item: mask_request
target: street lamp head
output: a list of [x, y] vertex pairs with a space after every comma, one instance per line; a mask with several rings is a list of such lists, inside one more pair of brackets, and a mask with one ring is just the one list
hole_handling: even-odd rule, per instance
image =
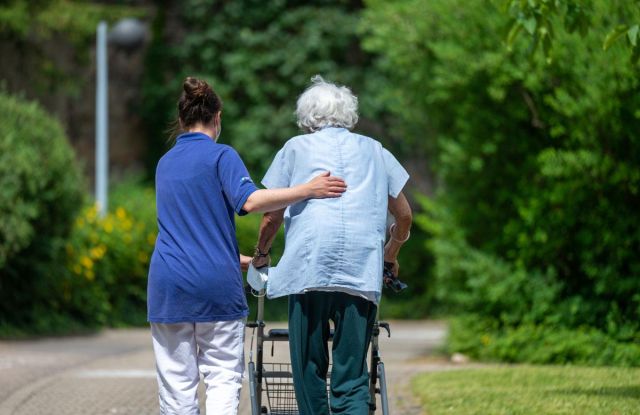
[[109, 42], [125, 49], [131, 51], [141, 46], [144, 41], [146, 33], [146, 27], [141, 21], [135, 18], [125, 18], [118, 21], [110, 32], [109, 35]]

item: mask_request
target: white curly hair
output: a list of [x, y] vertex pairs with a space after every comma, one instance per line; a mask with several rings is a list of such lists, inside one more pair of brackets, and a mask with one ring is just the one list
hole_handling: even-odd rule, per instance
[[358, 98], [353, 94], [349, 88], [325, 81], [320, 75], [316, 75], [311, 78], [311, 85], [302, 93], [298, 99], [295, 113], [297, 120], [297, 124], [304, 132], [314, 132], [326, 127], [342, 127], [350, 130], [355, 126], [358, 120]]

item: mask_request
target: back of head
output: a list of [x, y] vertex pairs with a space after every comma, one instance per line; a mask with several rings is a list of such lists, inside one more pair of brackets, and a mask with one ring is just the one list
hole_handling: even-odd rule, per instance
[[349, 88], [325, 81], [321, 76], [317, 75], [311, 78], [312, 85], [308, 87], [298, 99], [295, 113], [298, 126], [306, 132], [314, 132], [326, 127], [342, 127], [350, 130], [354, 127], [358, 120], [358, 100]]
[[178, 102], [178, 118], [181, 129], [185, 130], [198, 124], [209, 125], [212, 121], [217, 113], [221, 111], [222, 107], [222, 103], [220, 99], [206, 81], [192, 77], [188, 77], [184, 80], [183, 87], [183, 91]]

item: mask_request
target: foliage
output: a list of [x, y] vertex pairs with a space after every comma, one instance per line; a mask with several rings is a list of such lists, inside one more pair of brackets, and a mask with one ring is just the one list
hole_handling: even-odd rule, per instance
[[509, 362], [544, 364], [565, 364], [569, 363], [583, 365], [640, 367], [640, 338], [632, 343], [618, 341], [606, 333], [586, 326], [575, 329], [568, 329], [560, 325], [523, 323], [517, 326], [501, 326], [495, 321], [476, 314], [456, 317], [451, 324], [451, 335], [448, 346], [449, 352], [460, 352], [476, 359]]
[[498, 257], [469, 245], [461, 229], [453, 223], [451, 218], [443, 207], [426, 198], [420, 198], [423, 212], [416, 216], [417, 225], [429, 231], [432, 237], [427, 244], [427, 248], [436, 259], [434, 270], [434, 297], [448, 312], [471, 312], [496, 319], [501, 326], [515, 325], [522, 322], [537, 323], [556, 317], [556, 303], [560, 295], [561, 287], [552, 270], [547, 273], [530, 272]]
[[531, 1], [513, 0], [497, 0], [502, 3], [505, 11], [511, 16], [510, 27], [506, 40], [507, 45], [510, 49], [520, 33], [524, 32], [531, 39], [529, 48], [532, 53], [541, 45], [543, 53], [548, 60], [552, 60], [552, 48], [556, 32], [561, 20], [563, 29], [570, 33], [576, 32], [585, 37], [592, 24], [592, 20], [600, 17], [596, 13], [605, 13], [610, 18], [605, 20], [610, 26], [615, 24], [602, 40], [603, 49], [607, 50], [619, 39], [626, 39], [627, 46], [632, 50], [631, 61], [635, 64], [640, 57], [640, 6], [637, 2], [627, 1], [616, 1], [608, 2], [607, 8], [603, 8], [603, 3], [592, 0], [535, 0]]
[[[30, 88], [35, 88], [40, 96], [45, 92], [58, 91], [68, 95], [74, 96], [79, 94], [83, 76], [78, 70], [88, 66], [91, 48], [94, 43], [97, 24], [101, 21], [111, 23], [125, 17], [143, 17], [146, 11], [141, 8], [110, 4], [99, 4], [95, 2], [79, 0], [9, 0], [0, 3], [0, 43], [10, 45], [9, 50], [16, 55], [13, 59], [28, 60], [30, 72], [35, 70], [35, 75], [29, 81]], [[72, 59], [61, 59], [60, 47], [72, 53]]]
[[[70, 235], [60, 243], [61, 253], [54, 264], [48, 264], [48, 272], [40, 272], [25, 286], [3, 286], [2, 294], [21, 288], [30, 301], [24, 299], [18, 308], [12, 301], [5, 304], [15, 307], [0, 320], [0, 336], [20, 336], [38, 334], [64, 333], [108, 326], [138, 325], [146, 323], [146, 289], [149, 260], [154, 247], [157, 230], [155, 215], [155, 197], [152, 189], [141, 186], [134, 181], [128, 181], [117, 185], [110, 195], [113, 208], [104, 218], [98, 218], [95, 206], [85, 206], [75, 220]], [[40, 287], [45, 287], [49, 291], [40, 293]]]
[[[285, 140], [299, 133], [293, 114], [297, 97], [307, 85], [312, 75], [321, 74], [328, 79], [351, 86], [361, 96], [360, 107], [365, 117], [359, 128], [369, 129], [380, 105], [364, 92], [377, 77], [369, 68], [370, 58], [361, 51], [356, 30], [361, 2], [350, 0], [318, 0], [303, 2], [292, 0], [263, 1], [257, 0], [188, 0], [177, 6], [180, 24], [185, 30], [183, 38], [167, 44], [167, 12], [161, 10], [154, 24], [154, 41], [149, 50], [143, 96], [143, 115], [146, 120], [153, 148], [161, 153], [166, 136], [164, 129], [176, 115], [175, 104], [180, 94], [182, 81], [186, 75], [200, 76], [208, 80], [223, 100], [223, 130], [220, 140], [237, 148], [250, 170], [259, 178]], [[159, 152], [149, 159], [151, 169], [159, 157]]]
[[0, 133], [0, 233], [0, 323], [34, 324], [34, 316], [27, 311], [33, 309], [55, 309], [58, 305], [56, 296], [61, 288], [58, 282], [61, 270], [60, 263], [64, 253], [64, 242], [70, 230], [74, 216], [82, 199], [82, 183], [74, 155], [60, 124], [34, 103], [30, 103], [2, 92], [0, 96], [0, 123], [3, 127]]
[[416, 153], [436, 152], [435, 168], [442, 184], [438, 198], [424, 202], [425, 212], [416, 220], [433, 238], [428, 243], [435, 258], [434, 274], [437, 300], [452, 311], [478, 314], [505, 330], [524, 324], [570, 328], [591, 327], [617, 341], [634, 344], [640, 331], [640, 191], [640, 85], [637, 71], [626, 63], [627, 51], [617, 46], [606, 52], [584, 46], [604, 37], [609, 26], [606, 1], [594, 1], [589, 32], [583, 37], [563, 31], [556, 33], [553, 63], [538, 56], [530, 57], [519, 38], [510, 54], [501, 45], [501, 33], [510, 23], [490, 2], [467, 2], [460, 0], [404, 0], [396, 2], [369, 0], [363, 26], [366, 33], [365, 48], [381, 54], [378, 64], [390, 79], [390, 86], [380, 93], [397, 97], [399, 104], [391, 108], [405, 131], [423, 131], [414, 141]]
[[144, 13], [138, 8], [99, 4], [82, 1], [64, 0], [39, 0], [35, 1], [11, 0], [0, 6], [0, 37], [13, 37], [23, 40], [28, 40], [31, 35], [40, 41], [50, 37], [55, 33], [64, 34], [73, 42], [79, 46], [87, 43], [94, 39], [97, 24], [102, 20], [113, 22], [124, 17], [141, 17]]
[[640, 373], [640, 369], [611, 368], [553, 367], [508, 366], [499, 367], [446, 371], [422, 374], [412, 380], [414, 394], [419, 395], [426, 412], [434, 415], [455, 413], [460, 415], [477, 414], [509, 414], [513, 415], [536, 414], [586, 414], [601, 415], [638, 413], [637, 398], [640, 394], [640, 388], [636, 381]]
[[73, 287], [69, 288], [68, 307], [79, 315], [85, 312], [91, 323], [113, 325], [143, 324], [146, 320], [146, 291], [149, 263], [155, 242], [157, 231], [155, 216], [155, 195], [153, 190], [130, 182], [119, 185], [112, 196], [112, 210], [103, 218], [97, 217], [96, 207], [86, 207], [82, 215], [77, 218], [72, 236], [66, 247], [67, 251], [67, 267], [73, 275], [72, 282]]

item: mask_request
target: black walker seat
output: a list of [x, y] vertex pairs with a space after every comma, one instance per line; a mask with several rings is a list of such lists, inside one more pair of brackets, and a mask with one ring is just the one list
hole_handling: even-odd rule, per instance
[[[269, 341], [289, 341], [289, 333], [288, 329], [270, 329], [267, 334], [264, 338], [264, 340]], [[334, 329], [330, 330], [329, 340], [332, 341], [334, 334]]]

